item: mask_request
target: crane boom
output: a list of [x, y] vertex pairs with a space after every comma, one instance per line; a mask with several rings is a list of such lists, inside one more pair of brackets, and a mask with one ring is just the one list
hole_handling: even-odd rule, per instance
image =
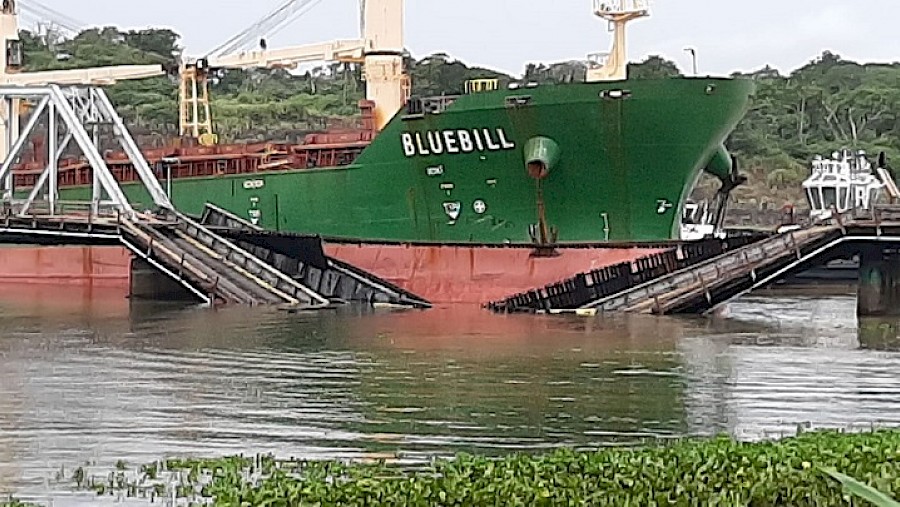
[[242, 69], [263, 67], [268, 68], [282, 67], [287, 68], [292, 68], [302, 63], [321, 61], [346, 61], [359, 62], [363, 61], [366, 50], [366, 43], [362, 40], [343, 40], [333, 42], [307, 45], [264, 51], [253, 51], [219, 57], [208, 58], [207, 62], [210, 68], [237, 68]]
[[210, 57], [224, 56], [235, 52], [247, 49], [257, 43], [260, 35], [273, 36], [285, 26], [312, 8], [323, 0], [287, 0], [287, 1], [258, 21], [208, 53]]
[[122, 80], [139, 79], [164, 75], [164, 71], [161, 65], [127, 65], [123, 66], [114, 66], [85, 69], [78, 69], [32, 72], [12, 74], [0, 74], [0, 83], [21, 86], [45, 85], [49, 83], [64, 85], [110, 85]]
[[[45, 85], [50, 83], [64, 85], [91, 85], [112, 84], [119, 80], [137, 79], [162, 75], [166, 73], [161, 65], [132, 65], [35, 72], [20, 72], [23, 63], [18, 31], [18, 13], [16, 2], [12, 0], [5, 0], [0, 11], [0, 35], [5, 51], [0, 52], [0, 83], [26, 86], [31, 85]], [[42, 6], [39, 2], [34, 4]]]
[[52, 22], [55, 25], [75, 34], [79, 33], [86, 24], [77, 20], [46, 5], [37, 0], [29, 0], [20, 6], [21, 11], [20, 14], [25, 13], [29, 14], [38, 21], [43, 20]]
[[409, 79], [404, 69], [403, 56], [403, 14], [404, 0], [361, 0], [362, 40], [346, 40], [271, 50], [262, 45], [260, 50], [227, 53], [250, 40], [258, 41], [258, 37], [270, 34], [264, 31], [284, 24], [292, 17], [322, 0], [288, 0], [272, 13], [220, 46], [207, 57], [184, 63], [181, 74], [180, 101], [180, 135], [189, 135], [200, 140], [203, 145], [217, 142], [217, 137], [213, 132], [208, 84], [210, 70], [218, 68], [293, 68], [302, 63], [317, 61], [359, 62], [363, 64], [367, 99], [374, 101], [374, 128], [380, 131], [408, 100], [410, 91]]

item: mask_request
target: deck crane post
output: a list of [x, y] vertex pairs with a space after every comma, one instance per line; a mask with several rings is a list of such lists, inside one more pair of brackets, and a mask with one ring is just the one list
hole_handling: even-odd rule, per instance
[[363, 23], [363, 38], [342, 40], [270, 50], [262, 41], [322, 0], [289, 0], [274, 11], [210, 52], [206, 57], [184, 62], [181, 71], [180, 98], [180, 135], [194, 137], [203, 145], [215, 144], [218, 140], [213, 128], [208, 81], [210, 72], [215, 69], [294, 68], [301, 64], [319, 61], [332, 61], [362, 63], [367, 84], [367, 99], [375, 101], [375, 128], [380, 131], [409, 98], [409, 80], [403, 68], [403, 0], [361, 0]]
[[604, 58], [600, 61], [595, 62], [596, 65], [588, 69], [586, 81], [590, 82], [623, 80], [627, 78], [626, 26], [630, 22], [650, 15], [650, 0], [593, 0], [593, 14], [608, 22], [610, 29], [613, 33], [613, 45], [610, 54], [603, 54]]
[[364, 63], [364, 74], [367, 92], [366, 98], [375, 103], [375, 128], [379, 132], [409, 100], [411, 89], [410, 79], [404, 67], [403, 57], [404, 53], [404, 0], [360, 0], [363, 14], [363, 35], [368, 47]]
[[[120, 80], [128, 80], [165, 75], [162, 65], [130, 65], [33, 72], [22, 72], [23, 63], [22, 46], [19, 37], [19, 11], [16, 0], [3, 0], [0, 4], [0, 69], [0, 85], [32, 86], [53, 84], [64, 85], [108, 85]], [[5, 160], [19, 136], [20, 128], [20, 99], [9, 98], [0, 103], [0, 161]], [[0, 194], [12, 193], [12, 174], [10, 173], [0, 184]]]

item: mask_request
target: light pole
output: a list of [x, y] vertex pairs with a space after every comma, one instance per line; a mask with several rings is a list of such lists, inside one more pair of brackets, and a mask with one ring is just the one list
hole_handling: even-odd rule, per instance
[[693, 48], [686, 48], [683, 50], [691, 54], [692, 58], [692, 63], [693, 75], [696, 76], [698, 75], [697, 58], [697, 54], [695, 49]]

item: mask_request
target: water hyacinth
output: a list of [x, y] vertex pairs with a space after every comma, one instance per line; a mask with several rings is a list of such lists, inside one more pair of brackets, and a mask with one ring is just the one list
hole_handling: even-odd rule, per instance
[[[187, 501], [220, 505], [415, 505], [425, 506], [518, 505], [606, 505], [833, 506], [853, 505], [850, 494], [865, 491], [896, 498], [900, 492], [900, 429], [856, 434], [833, 432], [809, 433], [777, 442], [740, 443], [728, 438], [699, 441], [691, 440], [639, 449], [604, 449], [593, 452], [562, 450], [539, 456], [519, 454], [497, 459], [463, 455], [412, 471], [386, 465], [349, 465], [331, 462], [284, 461], [265, 456], [212, 459], [174, 459], [142, 467], [124, 485], [116, 478], [103, 482], [102, 494], [165, 498], [178, 497]], [[829, 472], [855, 479], [864, 489], [848, 490]]]
[[842, 484], [846, 491], [859, 498], [866, 500], [877, 507], [900, 507], [900, 504], [888, 496], [881, 492], [850, 477], [831, 469], [827, 469], [823, 471]]
[[0, 507], [32, 507], [35, 505], [30, 503], [24, 502], [13, 497], [9, 497], [4, 499], [0, 499]]

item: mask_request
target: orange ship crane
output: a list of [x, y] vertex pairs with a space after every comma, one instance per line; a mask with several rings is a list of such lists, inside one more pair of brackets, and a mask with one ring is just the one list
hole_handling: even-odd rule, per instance
[[180, 132], [182, 136], [192, 136], [204, 145], [215, 144], [217, 140], [213, 125], [209, 89], [209, 75], [213, 69], [295, 68], [300, 64], [321, 61], [333, 61], [363, 63], [366, 83], [366, 97], [375, 103], [375, 129], [380, 130], [407, 102], [410, 92], [409, 79], [403, 67], [403, 24], [404, 0], [361, 0], [362, 26], [362, 38], [336, 41], [277, 49], [268, 49], [265, 37], [273, 34], [322, 0], [289, 0], [266, 16], [209, 53], [206, 57], [184, 62], [181, 73], [180, 96]]

